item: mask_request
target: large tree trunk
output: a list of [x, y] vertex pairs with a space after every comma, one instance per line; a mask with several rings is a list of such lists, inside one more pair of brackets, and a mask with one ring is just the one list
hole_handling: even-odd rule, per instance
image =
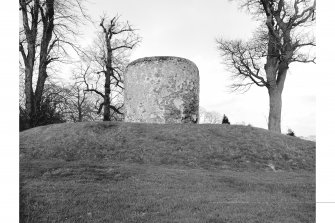
[[33, 114], [35, 113], [34, 106], [34, 95], [32, 85], [32, 80], [33, 70], [28, 67], [26, 67], [25, 70], [25, 107], [28, 121], [27, 122], [27, 127], [30, 128], [34, 126], [32, 126], [33, 118]]
[[269, 58], [267, 61], [266, 68], [267, 80], [268, 84], [267, 89], [268, 87], [269, 101], [269, 107], [268, 126], [268, 130], [275, 132], [281, 133], [281, 115], [282, 101], [281, 96], [282, 90], [278, 87], [276, 77], [277, 70], [278, 66], [277, 59], [275, 58]]
[[[267, 80], [268, 85], [267, 85], [269, 97], [269, 109], [268, 126], [268, 130], [279, 133], [281, 133], [281, 115], [282, 101], [281, 97], [285, 79], [287, 71], [283, 72], [282, 66], [278, 55], [280, 55], [278, 46], [276, 43], [275, 31], [269, 31], [268, 50], [267, 60], [264, 68], [265, 68]], [[267, 23], [268, 27], [272, 26], [271, 20], [268, 20]]]
[[[29, 128], [36, 126], [38, 117], [38, 112], [42, 98], [44, 86], [47, 76], [47, 66], [50, 61], [49, 54], [50, 53], [49, 46], [54, 26], [53, 19], [54, 21], [54, 0], [46, 0], [45, 5], [45, 12], [39, 0], [34, 0], [33, 7], [30, 12], [31, 16], [31, 22], [29, 21], [27, 7], [28, 3], [24, 0], [20, 0], [20, 4], [22, 12], [23, 25], [27, 42], [27, 55], [21, 42], [20, 45], [20, 49], [25, 65], [25, 94], [26, 100], [25, 105], [27, 113], [28, 123]], [[42, 37], [40, 45], [40, 57], [38, 73], [38, 78], [35, 93], [33, 90], [33, 76], [36, 52], [38, 45], [36, 41], [38, 29], [39, 14], [41, 14], [41, 20], [43, 24], [42, 33]], [[29, 22], [31, 23], [31, 27], [29, 27]]]
[[276, 132], [281, 133], [281, 120], [282, 98], [282, 94], [286, 77], [288, 66], [285, 62], [281, 62], [278, 67], [278, 69], [277, 78], [275, 82], [270, 82], [270, 84], [268, 88], [269, 98], [269, 107], [268, 130]]
[[25, 68], [25, 107], [27, 115], [28, 120], [27, 127], [29, 128], [33, 127], [33, 121], [35, 114], [34, 104], [35, 99], [33, 89], [33, 76], [35, 60], [36, 48], [37, 29], [39, 17], [39, 4], [40, 4], [39, 0], [34, 0], [33, 6], [30, 11], [31, 19], [29, 21], [27, 7], [28, 3], [24, 0], [20, 0], [20, 4], [22, 13], [22, 19], [24, 31], [27, 42], [27, 51], [26, 53], [22, 43], [20, 43], [20, 51], [24, 62]]
[[40, 49], [40, 58], [39, 63], [38, 78], [35, 93], [35, 108], [36, 112], [39, 109], [42, 98], [45, 83], [48, 76], [47, 73], [47, 67], [50, 62], [51, 56], [50, 58], [49, 46], [52, 36], [54, 28], [54, 0], [46, 0], [45, 12], [42, 7], [40, 7], [40, 11], [43, 24], [43, 32], [41, 40]]
[[275, 132], [281, 133], [281, 114], [282, 104], [281, 91], [276, 87], [274, 88], [270, 88], [268, 89], [269, 97], [269, 109], [268, 128], [269, 130]]

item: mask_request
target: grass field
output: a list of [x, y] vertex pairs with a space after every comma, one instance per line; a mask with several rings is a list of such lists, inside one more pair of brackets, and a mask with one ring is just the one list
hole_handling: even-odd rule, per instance
[[35, 128], [20, 133], [20, 222], [27, 222], [247, 222], [315, 222], [315, 143], [251, 127], [228, 125], [183, 125], [173, 124], [169, 125], [102, 122], [62, 124]]

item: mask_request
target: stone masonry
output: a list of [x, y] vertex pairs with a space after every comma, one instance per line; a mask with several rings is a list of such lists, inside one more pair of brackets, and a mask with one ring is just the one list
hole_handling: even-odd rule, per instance
[[199, 115], [199, 72], [197, 66], [192, 62], [184, 58], [165, 56], [159, 56], [157, 57], [147, 57], [135, 60], [128, 65], [125, 74], [125, 109], [126, 111], [125, 120], [127, 122], [162, 123], [197, 123]]

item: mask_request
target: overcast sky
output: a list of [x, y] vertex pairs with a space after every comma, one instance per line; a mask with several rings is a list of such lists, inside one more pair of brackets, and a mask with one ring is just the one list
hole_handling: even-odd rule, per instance
[[[139, 47], [132, 52], [131, 60], [149, 56], [174, 56], [183, 57], [195, 62], [199, 69], [200, 75], [200, 105], [209, 111], [215, 111], [227, 115], [231, 123], [240, 123], [251, 124], [256, 127], [267, 128], [266, 122], [268, 114], [268, 98], [267, 89], [254, 86], [248, 92], [241, 94], [230, 92], [229, 85], [232, 81], [223, 64], [215, 42], [215, 38], [234, 39], [245, 39], [249, 38], [257, 25], [250, 15], [239, 9], [236, 4], [227, 0], [213, 0], [209, 1], [201, 0], [124, 0], [120, 1], [102, 0], [95, 0], [87, 5], [88, 12], [96, 22], [104, 12], [107, 16], [112, 17], [117, 14], [121, 15], [121, 20], [128, 20], [135, 28], [139, 29], [138, 33], [143, 39]], [[283, 94], [282, 123], [282, 132], [285, 133], [289, 127], [295, 131], [296, 135], [303, 136], [315, 135], [315, 121], [316, 91], [314, 82], [316, 75], [316, 66], [312, 64], [291, 64], [286, 81]], [[86, 25], [84, 35], [88, 44], [93, 39], [95, 30]]]

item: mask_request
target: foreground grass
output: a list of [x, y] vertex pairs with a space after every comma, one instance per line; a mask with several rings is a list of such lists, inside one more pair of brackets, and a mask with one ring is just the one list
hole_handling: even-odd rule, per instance
[[[315, 222], [315, 143], [277, 134], [272, 134], [264, 130], [241, 126], [203, 125], [159, 125], [120, 123], [82, 123], [48, 126], [34, 129], [20, 133], [20, 222], [27, 222], [242, 222]], [[276, 168], [269, 168], [270, 163]]]
[[27, 163], [21, 163], [21, 211], [20, 216], [23, 222], [293, 222], [315, 222], [315, 186], [314, 175], [308, 172], [295, 173], [291, 172], [263, 172], [210, 171], [201, 169], [175, 168], [167, 166], [156, 166], [139, 164], [119, 163], [105, 163], [50, 161], [36, 161]]

